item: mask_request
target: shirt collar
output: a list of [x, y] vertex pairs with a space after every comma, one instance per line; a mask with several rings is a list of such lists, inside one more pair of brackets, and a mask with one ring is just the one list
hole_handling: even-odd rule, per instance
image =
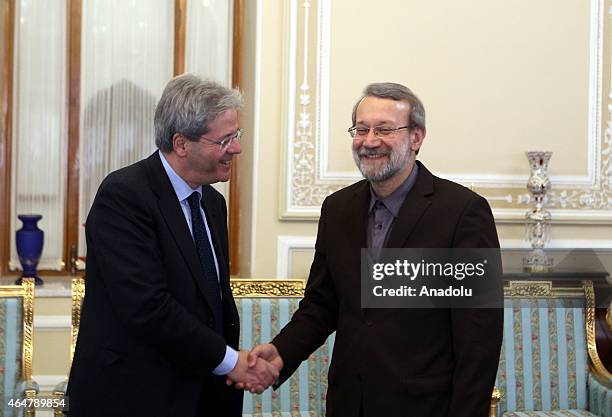
[[196, 190], [202, 197], [202, 186], [200, 185], [194, 189], [189, 186], [187, 182], [180, 177], [174, 170], [166, 159], [161, 151], [158, 151], [163, 166], [169, 178], [178, 200], [182, 202], [182, 201], [186, 199]]
[[415, 163], [411, 172], [401, 185], [388, 196], [383, 199], [379, 199], [370, 185], [370, 193], [371, 197], [368, 212], [370, 213], [372, 210], [376, 201], [380, 200], [396, 219], [398, 217], [400, 209], [407, 195], [412, 188], [416, 180], [419, 171], [418, 164]]

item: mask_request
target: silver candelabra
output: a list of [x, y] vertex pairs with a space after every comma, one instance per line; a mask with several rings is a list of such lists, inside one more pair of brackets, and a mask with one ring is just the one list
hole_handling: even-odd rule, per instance
[[544, 251], [544, 247], [546, 243], [550, 238], [549, 231], [551, 216], [550, 212], [544, 208], [546, 193], [550, 189], [551, 185], [550, 179], [548, 175], [548, 165], [553, 152], [547, 151], [528, 151], [526, 155], [530, 164], [531, 174], [527, 183], [527, 188], [533, 196], [534, 207], [526, 213], [527, 224], [526, 229], [526, 236], [532, 247], [532, 250], [528, 257], [523, 258], [523, 268], [532, 272], [542, 272], [550, 270], [553, 264], [553, 259], [547, 256]]

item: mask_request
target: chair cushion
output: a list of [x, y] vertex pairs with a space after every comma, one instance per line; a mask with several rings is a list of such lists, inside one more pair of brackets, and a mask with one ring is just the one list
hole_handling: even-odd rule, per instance
[[582, 410], [560, 410], [556, 411], [529, 411], [517, 412], [519, 411], [503, 413], [501, 417], [590, 417], [598, 417], [595, 415], [588, 411]]
[[587, 409], [587, 358], [584, 311], [584, 300], [576, 299], [506, 299], [505, 303], [504, 316], [504, 338], [496, 384], [502, 394], [501, 411], [560, 410]]

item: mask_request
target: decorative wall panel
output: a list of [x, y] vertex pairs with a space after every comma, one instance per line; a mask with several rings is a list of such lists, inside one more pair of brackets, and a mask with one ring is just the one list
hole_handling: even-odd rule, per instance
[[[437, 5], [417, 0], [396, 3], [384, 11], [369, 2], [291, 0], [286, 9], [286, 45], [284, 50], [285, 94], [283, 140], [284, 173], [281, 192], [280, 219], [317, 219], [322, 201], [327, 195], [360, 179], [358, 171], [351, 165], [350, 140], [344, 130], [349, 127], [352, 102], [368, 82], [406, 79], [416, 89], [423, 89], [429, 114], [428, 135], [421, 157], [435, 173], [474, 189], [490, 201], [499, 222], [522, 222], [531, 202], [525, 186], [529, 170], [523, 151], [552, 147], [555, 153], [551, 162], [552, 189], [549, 193], [548, 204], [555, 222], [582, 223], [612, 223], [612, 93], [610, 87], [612, 44], [603, 34], [612, 21], [612, 13], [606, 0], [595, 0], [559, 5], [546, 15], [522, 13], [535, 5], [525, 0], [513, 16], [509, 6], [492, 5], [491, 22], [474, 21], [474, 26], [481, 25], [483, 32], [474, 31], [474, 37], [487, 35], [484, 30], [500, 24], [526, 27], [523, 33], [491, 32], [495, 42], [480, 42], [496, 48], [490, 51], [471, 44], [445, 45], [453, 36], [444, 36], [444, 26], [460, 26], [445, 8], [457, 3]], [[524, 101], [524, 115], [516, 104], [523, 98], [518, 91], [511, 99], [500, 80], [520, 86], [532, 103]], [[557, 65], [556, 75], [545, 65], [548, 55], [553, 59], [567, 59], [566, 65]], [[425, 19], [431, 19], [430, 31], [410, 32], [410, 27], [419, 27]], [[490, 81], [469, 79], [481, 71], [487, 72], [490, 65]], [[455, 137], [449, 140], [450, 124], [459, 119]], [[398, 29], [393, 20], [405, 17], [409, 23]], [[502, 68], [500, 63], [508, 64], [507, 74], [502, 77], [494, 69]], [[473, 103], [465, 108], [448, 106], [455, 101]], [[472, 97], [457, 98], [458, 93], [468, 90]], [[384, 31], [379, 29], [385, 18], [390, 21]], [[514, 79], [510, 63], [519, 67]], [[544, 48], [530, 50], [530, 42]], [[337, 120], [341, 117], [347, 122], [345, 128]], [[466, 71], [464, 78], [452, 72]], [[494, 137], [486, 127], [497, 129]], [[478, 53], [483, 53], [483, 62], [478, 62]], [[396, 10], [398, 16], [389, 15], [389, 10]], [[539, 83], [549, 89], [537, 89]], [[577, 22], [569, 27], [565, 21]], [[558, 111], [568, 107], [567, 114]]]

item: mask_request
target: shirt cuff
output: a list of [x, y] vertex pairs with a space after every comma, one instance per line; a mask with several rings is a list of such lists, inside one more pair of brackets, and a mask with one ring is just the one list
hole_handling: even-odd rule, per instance
[[213, 370], [213, 374], [218, 375], [225, 375], [232, 371], [236, 365], [238, 360], [238, 352], [229, 346], [226, 346], [226, 352], [224, 357], [221, 363]]

